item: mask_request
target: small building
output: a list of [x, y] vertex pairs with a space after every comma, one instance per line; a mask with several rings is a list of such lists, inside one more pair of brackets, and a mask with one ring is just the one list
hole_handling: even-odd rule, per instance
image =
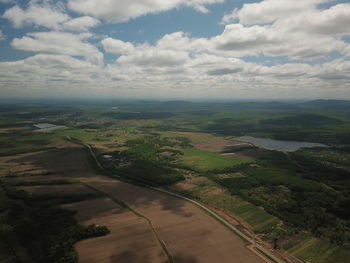
[[113, 158], [113, 156], [111, 155], [104, 154], [106, 155], [102, 155], [102, 158], [106, 160], [112, 160]]

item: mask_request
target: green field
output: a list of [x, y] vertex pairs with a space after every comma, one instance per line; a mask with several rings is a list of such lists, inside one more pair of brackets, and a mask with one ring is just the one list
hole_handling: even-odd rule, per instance
[[227, 191], [209, 179], [202, 181], [194, 188], [189, 191], [189, 194], [202, 202], [206, 203], [213, 206], [222, 208], [233, 213], [237, 215], [250, 224], [254, 230], [258, 233], [264, 234], [272, 231], [280, 221], [275, 217], [269, 214], [260, 207], [258, 207], [244, 200], [238, 196], [232, 195]]
[[178, 162], [179, 165], [201, 172], [205, 172], [215, 170], [221, 170], [229, 168], [241, 164], [248, 162], [224, 156], [217, 153], [210, 152], [201, 150], [194, 148], [190, 148], [188, 149], [181, 149], [184, 155], [180, 159]]
[[307, 262], [313, 263], [317, 262], [318, 263], [327, 263], [331, 262], [344, 263], [350, 263], [350, 254], [349, 250], [344, 249], [337, 246], [327, 241], [312, 237], [307, 237], [300, 240], [298, 244], [287, 250], [289, 253]]

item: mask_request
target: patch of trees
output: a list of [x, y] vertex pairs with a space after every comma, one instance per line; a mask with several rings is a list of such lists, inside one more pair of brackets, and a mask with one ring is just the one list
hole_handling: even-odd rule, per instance
[[[184, 179], [184, 178], [178, 171], [171, 167], [171, 162], [174, 158], [161, 154], [165, 151], [170, 151], [176, 155], [178, 154], [178, 151], [163, 147], [169, 147], [176, 146], [177, 142], [167, 138], [161, 138], [155, 135], [153, 136], [146, 136], [141, 139], [129, 140], [124, 144], [130, 148], [127, 151], [110, 153], [115, 159], [112, 164], [107, 166], [110, 174], [117, 174], [122, 176], [144, 184], [156, 186], [167, 185], [173, 184]], [[123, 165], [123, 163], [129, 163], [129, 165]], [[185, 142], [180, 140], [180, 144]]]
[[336, 124], [341, 124], [342, 122], [340, 120], [321, 115], [313, 114], [297, 114], [297, 115], [276, 119], [269, 119], [260, 121], [260, 125], [266, 125], [287, 126], [294, 126], [311, 127]]
[[[262, 206], [268, 212], [278, 217], [288, 225], [298, 229], [307, 230], [317, 236], [327, 238], [331, 241], [339, 245], [348, 246], [350, 239], [350, 216], [349, 207], [350, 203], [349, 192], [350, 187], [349, 183], [350, 173], [343, 170], [325, 166], [318, 162], [299, 153], [286, 154], [272, 151], [265, 158], [257, 161], [258, 166], [252, 166], [246, 165], [238, 167], [245, 177], [235, 178], [220, 178], [213, 176], [212, 177], [216, 182], [230, 190], [234, 194], [238, 195], [258, 206]], [[339, 183], [340, 180], [345, 186], [344, 188], [335, 188]]]
[[112, 118], [122, 120], [134, 120], [132, 119], [139, 120], [158, 119], [162, 119], [169, 118], [175, 116], [175, 114], [174, 113], [166, 112], [107, 112], [109, 113], [104, 113], [103, 116], [111, 117]]
[[18, 191], [1, 183], [0, 188], [6, 197], [6, 208], [0, 211], [0, 235], [4, 241], [14, 235], [26, 250], [32, 262], [44, 263], [48, 262], [57, 263], [78, 263], [78, 257], [74, 249], [74, 244], [79, 241], [86, 238], [102, 236], [108, 234], [109, 230], [105, 227], [92, 225], [86, 226], [79, 225], [74, 218], [75, 212], [64, 210], [58, 206], [54, 205], [50, 202], [46, 201], [45, 197], [35, 200], [22, 191]]

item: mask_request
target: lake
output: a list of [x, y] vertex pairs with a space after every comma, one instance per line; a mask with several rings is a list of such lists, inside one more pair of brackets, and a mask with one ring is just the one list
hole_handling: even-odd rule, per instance
[[53, 131], [57, 129], [63, 128], [66, 126], [60, 126], [52, 124], [46, 123], [41, 123], [33, 125], [34, 126], [39, 129], [37, 130], [34, 131], [36, 132], [48, 132]]
[[247, 142], [256, 145], [256, 146], [270, 150], [287, 151], [291, 151], [289, 152], [295, 151], [301, 148], [325, 147], [329, 147], [327, 145], [319, 143], [302, 142], [298, 141], [287, 141], [270, 139], [264, 138], [260, 138], [249, 136], [243, 136], [241, 137], [237, 137], [233, 139], [244, 142]]

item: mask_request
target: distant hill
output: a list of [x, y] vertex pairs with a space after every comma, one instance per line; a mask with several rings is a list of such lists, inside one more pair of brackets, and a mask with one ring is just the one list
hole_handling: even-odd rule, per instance
[[346, 100], [332, 100], [321, 99], [317, 100], [314, 100], [306, 102], [301, 104], [303, 106], [307, 106], [323, 108], [335, 108], [333, 109], [340, 108], [350, 108], [350, 101]]
[[232, 103], [230, 108], [237, 109], [264, 109], [269, 110], [269, 109], [273, 110], [276, 109], [280, 110], [291, 109], [295, 109], [298, 107], [294, 104], [290, 103], [279, 102], [277, 101], [274, 101], [270, 102], [238, 102]]
[[276, 119], [269, 119], [260, 121], [260, 124], [266, 125], [270, 125], [291, 126], [305, 126], [303, 127], [318, 126], [336, 124], [340, 124], [343, 122], [335, 118], [331, 118], [326, 116], [314, 114], [297, 114], [297, 115]]

